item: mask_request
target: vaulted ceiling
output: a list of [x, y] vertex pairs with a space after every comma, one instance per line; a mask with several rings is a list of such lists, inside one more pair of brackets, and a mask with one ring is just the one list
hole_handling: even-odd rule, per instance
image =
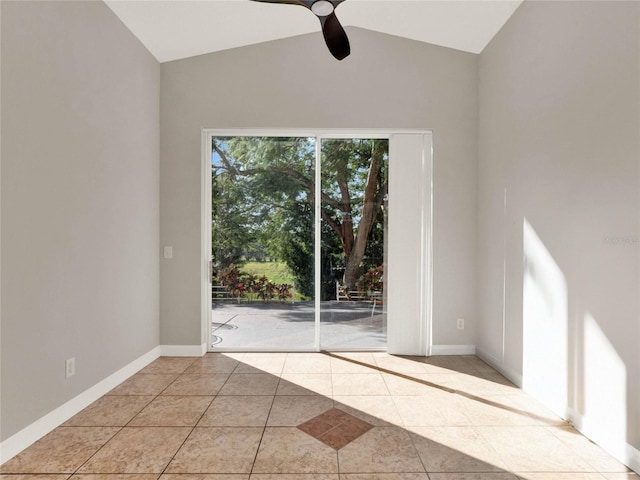
[[[161, 63], [167, 61], [320, 31], [318, 19], [308, 10], [296, 5], [262, 3], [246, 0], [106, 0], [106, 3], [132, 32]], [[522, 0], [347, 0], [338, 6], [336, 13], [344, 27], [353, 26], [469, 52], [480, 53], [518, 7]]]

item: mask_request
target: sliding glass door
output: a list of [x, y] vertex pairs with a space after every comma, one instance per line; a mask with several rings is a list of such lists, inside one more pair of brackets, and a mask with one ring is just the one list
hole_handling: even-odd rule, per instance
[[338, 139], [324, 138], [321, 142], [321, 184], [322, 188], [321, 209], [321, 314], [320, 343], [324, 349], [386, 349], [385, 262], [385, 245], [388, 208], [388, 139], [342, 138]]
[[211, 347], [230, 349], [252, 349], [313, 350], [316, 342], [314, 264], [316, 138], [307, 137], [212, 137], [211, 142], [211, 210], [212, 308]]
[[[206, 169], [203, 191], [210, 194], [203, 207], [208, 213], [203, 227], [211, 233], [203, 238], [203, 248], [210, 263], [208, 300], [203, 292], [203, 310], [207, 325], [208, 350], [378, 350], [422, 354], [429, 342], [430, 288], [430, 134], [421, 134], [348, 136], [343, 133], [284, 136], [217, 134], [205, 134]], [[406, 192], [403, 185], [414, 185]]]

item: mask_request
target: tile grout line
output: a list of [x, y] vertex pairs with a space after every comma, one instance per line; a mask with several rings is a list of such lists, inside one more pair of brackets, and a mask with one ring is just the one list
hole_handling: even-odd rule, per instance
[[[549, 425], [548, 420], [522, 410], [495, 402], [470, 393], [465, 392], [455, 388], [448, 387], [424, 380], [413, 377], [409, 374], [406, 374], [378, 366], [376, 362], [375, 366], [369, 365], [356, 359], [341, 356], [338, 354], [326, 351], [323, 351], [322, 353], [333, 358], [336, 358], [359, 365], [374, 369], [382, 373], [385, 373], [414, 382], [430, 387], [441, 390], [448, 393], [456, 394], [474, 401], [522, 415], [531, 417]], [[477, 375], [472, 375], [481, 379], [484, 377], [478, 376], [483, 372], [476, 371]], [[463, 374], [463, 372], [456, 372]]]
[[249, 479], [253, 475], [253, 471], [255, 467], [255, 465], [266, 430], [269, 418], [271, 414], [279, 386], [282, 379], [282, 375], [284, 370], [284, 366], [286, 363], [286, 359], [283, 365], [282, 370], [278, 376], [278, 379], [269, 410], [265, 419], [265, 424], [264, 424], [262, 433], [260, 437], [249, 473]]
[[[147, 404], [140, 409], [140, 411], [131, 417], [128, 422], [121, 426], [116, 426], [112, 428], [118, 428], [118, 431], [116, 432], [89, 457], [76, 468], [69, 478], [71, 478], [79, 473], [81, 469], [91, 461], [103, 448], [121, 432], [146, 408], [165, 390], [176, 380], [174, 379], [171, 383], [161, 390], [159, 394], [153, 395], [149, 395], [153, 397]], [[136, 395], [122, 395], [120, 396], [125, 396], [132, 397]], [[135, 375], [146, 375], [139, 372]], [[103, 396], [108, 396], [110, 392], [108, 392]], [[138, 396], [148, 396], [146, 395], [137, 395]], [[98, 427], [101, 428], [110, 428], [108, 427]], [[179, 373], [176, 379], [181, 375]], [[158, 479], [161, 477], [158, 475]], [[115, 387], [116, 389], [119, 385]]]
[[[195, 363], [197, 359], [194, 358], [193, 362], [186, 367], [185, 368], [182, 373], [178, 373], [175, 379], [168, 385], [155, 395], [147, 395], [154, 397], [134, 415], [122, 426], [120, 426], [118, 431], [116, 432], [95, 452], [84, 462], [77, 468], [69, 478], [73, 477], [75, 475], [86, 465], [112, 440], [127, 427], [139, 416], [141, 412], [157, 399], [162, 396], [162, 392], [169, 388], [177, 379], [181, 377], [188, 368]], [[159, 479], [163, 474], [170, 462], [165, 467], [161, 473], [157, 474], [157, 479]], [[146, 395], [120, 395], [123, 396], [148, 396]], [[110, 473], [107, 475], [118, 475], [114, 473]], [[182, 447], [183, 443], [178, 449], [178, 452]], [[163, 426], [154, 426], [156, 427], [163, 428]], [[153, 472], [149, 475], [156, 475]], [[86, 474], [92, 474], [90, 471]], [[105, 429], [109, 427], [101, 427]], [[125, 475], [127, 472], [124, 472]]]
[[[71, 478], [79, 473], [81, 469], [85, 466], [101, 451], [120, 433], [148, 406], [156, 399], [160, 396], [162, 392], [172, 384], [182, 374], [178, 374], [176, 378], [156, 395], [147, 395], [150, 396], [154, 396], [145, 405], [122, 426], [107, 427], [103, 426], [97, 428], [118, 428], [118, 430], [85, 461], [80, 464], [68, 478]], [[135, 395], [119, 395], [122, 396], [130, 397]], [[104, 395], [108, 397], [108, 392]], [[159, 479], [161, 474], [159, 474], [157, 478]], [[139, 396], [148, 396], [146, 395], [136, 395]], [[195, 363], [195, 358], [192, 363]], [[136, 375], [142, 373], [138, 372]]]
[[[331, 378], [331, 395], [332, 407], [333, 409], [337, 408], [335, 398], [333, 386], [333, 375], [334, 375], [332, 362], [330, 357], [329, 359], [329, 367]], [[337, 475], [339, 480], [341, 476], [340, 459], [339, 450], [337, 448], [335, 452], [336, 457]]]
[[[230, 373], [225, 381], [216, 392], [213, 397], [209, 404], [205, 409], [193, 426], [183, 441], [167, 463], [160, 474], [158, 479], [163, 475], [167, 473], [166, 471], [174, 460], [178, 454], [185, 445], [190, 437], [194, 432], [198, 424], [202, 419], [214, 401], [218, 396], [219, 393], [226, 384], [233, 373], [237, 368], [240, 363], [239, 361]], [[182, 377], [181, 376], [185, 374], [184, 372], [175, 379]], [[196, 363], [197, 359], [190, 365], [190, 366]], [[161, 394], [157, 395], [161, 397]], [[169, 388], [170, 385], [166, 387]], [[165, 391], [166, 389], [162, 390]]]

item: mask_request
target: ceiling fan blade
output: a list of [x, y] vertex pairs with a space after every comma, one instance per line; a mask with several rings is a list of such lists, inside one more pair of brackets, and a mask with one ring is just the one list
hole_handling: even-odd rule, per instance
[[324, 38], [327, 46], [332, 55], [338, 60], [342, 60], [350, 54], [350, 46], [348, 38], [344, 29], [335, 14], [335, 8], [345, 0], [252, 0], [258, 2], [267, 3], [299, 5], [304, 7], [312, 11], [320, 21]]
[[309, 8], [306, 4], [301, 1], [297, 0], [251, 0], [253, 1], [265, 3], [274, 3], [287, 4], [303, 6], [304, 7]]
[[322, 25], [323, 35], [328, 48], [332, 55], [338, 60], [342, 60], [350, 54], [350, 44], [348, 38], [344, 29], [340, 23], [334, 12], [326, 17], [319, 17]]

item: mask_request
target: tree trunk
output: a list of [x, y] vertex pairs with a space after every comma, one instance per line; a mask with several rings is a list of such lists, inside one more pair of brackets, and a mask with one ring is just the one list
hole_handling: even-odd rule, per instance
[[371, 231], [374, 221], [382, 202], [384, 195], [380, 195], [381, 192], [377, 190], [379, 174], [384, 151], [383, 146], [378, 142], [374, 142], [372, 148], [371, 160], [364, 193], [362, 214], [352, 248], [348, 255], [345, 250], [346, 264], [344, 276], [344, 284], [348, 290], [354, 289], [357, 280], [359, 276], [360, 265], [363, 259], [369, 235]]

